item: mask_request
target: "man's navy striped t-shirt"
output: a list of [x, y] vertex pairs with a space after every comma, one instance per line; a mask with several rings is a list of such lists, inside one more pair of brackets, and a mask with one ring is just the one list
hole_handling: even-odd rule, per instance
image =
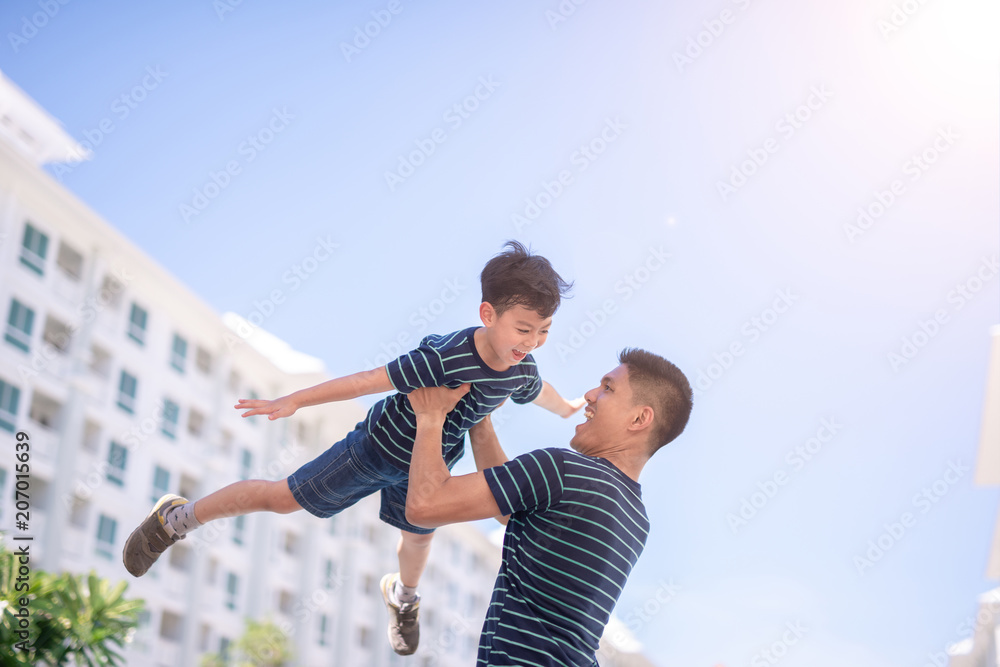
[[464, 437], [469, 428], [491, 413], [509, 396], [515, 403], [529, 403], [541, 393], [542, 383], [534, 360], [530, 353], [518, 364], [503, 371], [494, 370], [483, 361], [474, 345], [474, 333], [478, 326], [445, 335], [430, 335], [424, 338], [416, 349], [388, 363], [386, 367], [390, 381], [398, 392], [376, 403], [370, 410], [364, 423], [369, 435], [393, 465], [403, 470], [409, 469], [416, 432], [415, 415], [405, 395], [418, 388], [441, 386], [454, 388], [466, 383], [471, 383], [470, 390], [447, 416], [443, 431], [443, 456], [449, 468], [464, 454]]
[[483, 472], [502, 514], [511, 515], [505, 533], [502, 561], [480, 640], [478, 666], [595, 667], [599, 640], [630, 573], [644, 547], [649, 527], [638, 484], [605, 459], [590, 457], [565, 448], [551, 448], [533, 451]]

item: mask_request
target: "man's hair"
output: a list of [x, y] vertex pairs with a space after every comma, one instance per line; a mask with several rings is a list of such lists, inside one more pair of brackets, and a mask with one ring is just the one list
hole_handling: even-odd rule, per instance
[[504, 245], [505, 250], [492, 258], [485, 266], [481, 274], [482, 300], [491, 304], [498, 315], [512, 307], [520, 305], [537, 312], [543, 318], [551, 317], [559, 306], [562, 297], [567, 296], [572, 284], [565, 281], [556, 273], [547, 259], [539, 255], [533, 255], [522, 243], [511, 240]]
[[629, 381], [635, 403], [650, 406], [654, 412], [654, 420], [650, 437], [650, 455], [679, 436], [688, 422], [693, 404], [692, 389], [684, 373], [672, 363], [659, 356], [644, 350], [633, 348], [626, 348], [619, 353], [619, 363], [627, 366]]

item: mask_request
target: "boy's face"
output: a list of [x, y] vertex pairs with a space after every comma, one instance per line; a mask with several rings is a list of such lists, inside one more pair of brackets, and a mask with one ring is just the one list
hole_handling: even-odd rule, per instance
[[545, 343], [553, 317], [543, 318], [538, 313], [521, 305], [513, 306], [504, 311], [501, 315], [497, 315], [491, 304], [484, 302], [481, 306], [481, 316], [487, 331], [487, 339], [498, 359], [505, 365], [517, 365], [531, 352]]

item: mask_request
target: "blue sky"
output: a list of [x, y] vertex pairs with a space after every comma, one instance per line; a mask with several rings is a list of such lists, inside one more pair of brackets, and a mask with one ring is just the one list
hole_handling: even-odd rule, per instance
[[[654, 532], [617, 608], [660, 665], [769, 664], [763, 652], [788, 638], [783, 665], [917, 666], [963, 636], [956, 628], [975, 611], [975, 597], [996, 584], [982, 578], [1000, 495], [972, 484], [991, 324], [998, 324], [998, 4], [984, 0], [807, 2], [746, 0], [705, 3], [598, 2], [265, 2], [92, 3], [3, 2], [0, 69], [93, 150], [90, 161], [50, 173], [220, 312], [235, 311], [323, 362], [334, 376], [361, 370], [424, 336], [477, 323], [478, 271], [508, 238], [526, 241], [575, 283], [574, 297], [559, 310], [548, 344], [535, 355], [544, 376], [567, 396], [592, 388], [625, 345], [648, 347], [677, 363], [701, 387], [687, 433], [652, 460], [641, 478]], [[510, 454], [567, 442], [574, 426], [532, 406], [504, 408], [499, 432]], [[869, 566], [857, 562], [879, 538], [890, 548]], [[745, 500], [757, 513], [734, 524]]]

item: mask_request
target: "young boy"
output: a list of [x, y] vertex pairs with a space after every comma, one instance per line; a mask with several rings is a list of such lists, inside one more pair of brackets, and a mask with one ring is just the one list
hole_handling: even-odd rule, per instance
[[374, 405], [366, 417], [345, 438], [282, 481], [247, 480], [234, 483], [195, 502], [170, 494], [163, 497], [125, 543], [123, 562], [133, 576], [142, 576], [166, 548], [206, 522], [263, 510], [283, 514], [303, 509], [322, 518], [330, 517], [376, 491], [382, 492], [380, 519], [402, 531], [398, 548], [399, 572], [383, 576], [380, 587], [390, 615], [388, 635], [394, 651], [404, 656], [415, 652], [419, 639], [417, 587], [428, 557], [433, 531], [412, 525], [405, 518], [409, 468], [416, 432], [416, 419], [405, 395], [420, 387], [472, 385], [447, 419], [443, 432], [442, 455], [450, 469], [464, 453], [464, 434], [509, 397], [516, 403], [533, 402], [565, 418], [582, 408], [584, 400], [567, 401], [539, 377], [531, 352], [545, 342], [554, 312], [571, 286], [558, 275], [544, 257], [530, 254], [522, 244], [511, 240], [500, 254], [489, 261], [481, 274], [482, 296], [480, 315], [483, 325], [441, 336], [427, 336], [415, 350], [377, 369], [334, 379], [274, 400], [242, 400], [234, 407], [245, 411], [242, 416], [267, 415], [270, 420], [291, 416], [299, 408], [389, 391], [397, 391]]

